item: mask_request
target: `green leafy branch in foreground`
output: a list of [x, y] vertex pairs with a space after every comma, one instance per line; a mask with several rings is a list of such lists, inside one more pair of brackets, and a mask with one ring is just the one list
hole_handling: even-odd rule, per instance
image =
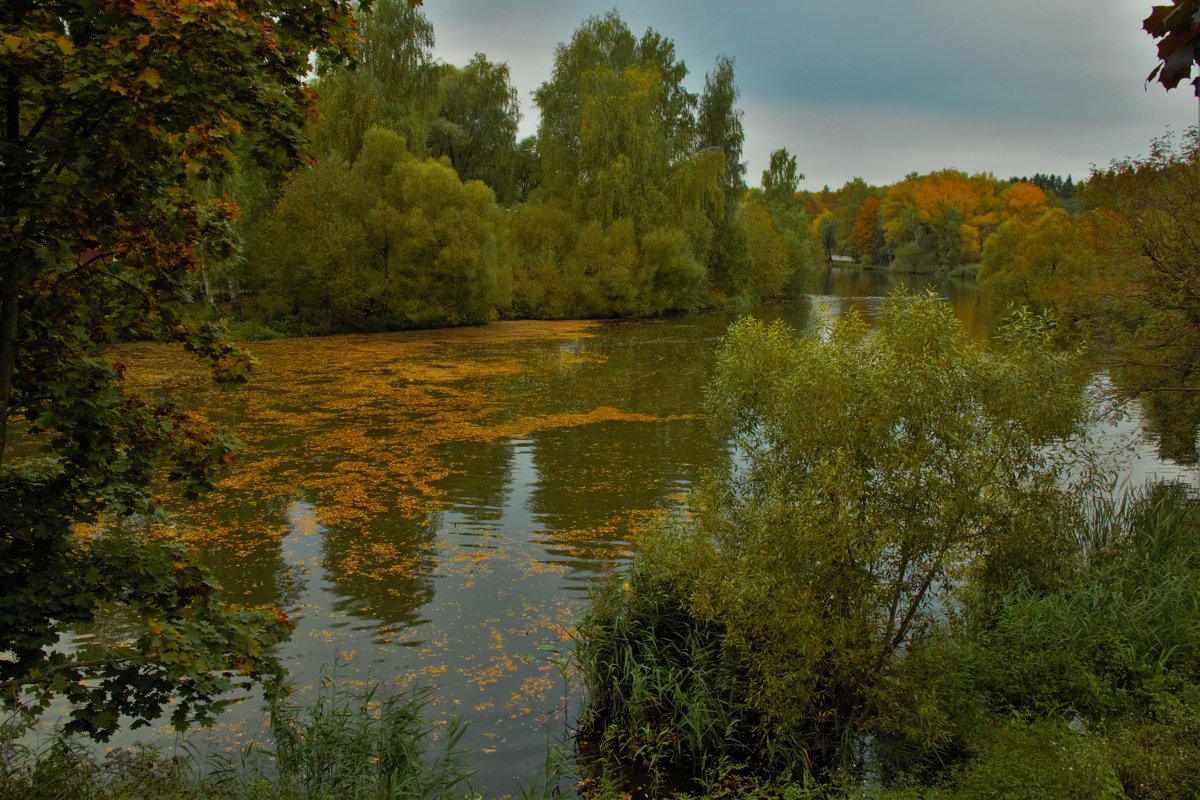
[[[110, 529], [152, 514], [163, 482], [173, 483], [186, 498], [208, 487], [232, 456], [231, 443], [169, 398], [133, 391], [110, 345], [133, 338], [172, 342], [208, 361], [218, 382], [244, 381], [251, 363], [217, 324], [191, 324], [186, 311], [205, 263], [229, 258], [236, 249], [237, 206], [206, 185], [233, 169], [235, 141], [262, 166], [277, 169], [299, 162], [311, 91], [305, 82], [314, 48], [326, 60], [345, 58], [354, 43], [354, 21], [349, 3], [271, 0], [224, 3], [115, 2], [111, 0], [13, 0], [0, 11], [0, 414], [0, 704], [33, 715], [57, 693], [78, 704], [67, 728], [104, 738], [126, 720], [146, 724], [171, 704], [175, 724], [207, 719], [220, 708], [225, 690], [279, 673], [271, 647], [290, 633], [287, 620], [271, 611], [223, 605], [197, 554]], [[117, 638], [76, 640], [73, 634], [117, 608], [127, 623]], [[102, 520], [88, 536], [79, 529]]]

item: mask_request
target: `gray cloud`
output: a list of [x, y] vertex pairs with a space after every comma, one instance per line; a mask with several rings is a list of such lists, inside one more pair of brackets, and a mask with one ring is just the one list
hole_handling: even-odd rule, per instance
[[[786, 145], [799, 159], [808, 187], [837, 186], [857, 175], [873, 183], [891, 183], [909, 172], [951, 167], [1001, 176], [1047, 172], [1084, 176], [1092, 165], [1144, 152], [1153, 137], [1197, 123], [1196, 99], [1185, 89], [1168, 95], [1155, 85], [1146, 90], [1142, 81], [1155, 63], [1153, 43], [1139, 27], [1150, 5], [1117, 0], [1007, 0], [1003, 3], [955, 0], [803, 0], [799, 2], [642, 0], [614, 4], [635, 33], [650, 27], [672, 38], [690, 70], [689, 87], [698, 92], [718, 53], [735, 57], [747, 135], [745, 153], [752, 181], [761, 173], [771, 149]], [[487, 3], [464, 0], [427, 0], [425, 10], [437, 34], [436, 56], [451, 63], [464, 63], [476, 50], [508, 63], [522, 98], [524, 135], [536, 131], [537, 113], [529, 93], [549, 77], [555, 45], [568, 39], [584, 18], [615, 6], [576, 0], [511, 0]]]

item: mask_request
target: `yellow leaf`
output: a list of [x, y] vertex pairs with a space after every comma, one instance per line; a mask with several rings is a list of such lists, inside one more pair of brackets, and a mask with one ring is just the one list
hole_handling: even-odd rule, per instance
[[158, 89], [162, 83], [161, 75], [154, 67], [146, 67], [138, 78], [138, 81], [144, 83], [152, 88]]

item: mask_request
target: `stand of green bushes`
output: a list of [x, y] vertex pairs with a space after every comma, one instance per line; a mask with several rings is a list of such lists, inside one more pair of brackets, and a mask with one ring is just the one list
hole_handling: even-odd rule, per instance
[[598, 772], [644, 774], [654, 796], [682, 788], [711, 797], [912, 797], [1195, 798], [1200, 786], [1200, 509], [1187, 489], [1163, 484], [1115, 503], [1101, 500], [1087, 452], [1071, 445], [1080, 420], [1071, 356], [1053, 352], [1048, 328], [1034, 318], [1017, 318], [985, 353], [967, 340], [948, 310], [933, 298], [893, 296], [874, 334], [849, 319], [804, 338], [751, 321], [735, 324], [721, 349], [709, 398], [710, 416], [735, 445], [729, 466], [695, 491], [689, 515], [649, 531], [634, 562], [602, 588], [579, 628], [578, 658], [589, 695], [582, 733], [599, 744]]

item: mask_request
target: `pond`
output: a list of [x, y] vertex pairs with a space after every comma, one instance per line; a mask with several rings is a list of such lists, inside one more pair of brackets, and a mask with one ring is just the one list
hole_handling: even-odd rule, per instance
[[[684, 505], [688, 487], [724, 450], [702, 420], [702, 398], [716, 343], [733, 315], [711, 314], [634, 322], [504, 322], [479, 328], [267, 342], [249, 347], [259, 361], [255, 380], [229, 391], [207, 385], [203, 371], [166, 347], [131, 345], [121, 353], [133, 381], [173, 390], [245, 444], [231, 473], [209, 497], [172, 513], [170, 533], [201, 548], [233, 601], [281, 606], [298, 624], [282, 655], [302, 696], [329, 673], [346, 684], [378, 680], [389, 691], [415, 685], [436, 687], [433, 715], [469, 722], [463, 744], [473, 752], [476, 789], [491, 797], [528, 785], [543, 765], [546, 747], [571, 725], [579, 699], [577, 687], [553, 662], [554, 653], [569, 650], [573, 625], [591, 586], [636, 550], [639, 525]], [[757, 312], [801, 329], [853, 307], [872, 317], [897, 277], [834, 269], [820, 279], [818, 294]], [[1125, 478], [1138, 483], [1154, 473], [1196, 481], [1195, 471], [1160, 460], [1138, 434], [1137, 415], [1099, 430], [1106, 442], [1122, 443]], [[249, 698], [197, 739], [205, 747], [235, 749], [261, 733], [260, 705]], [[973, 337], [985, 341], [992, 327], [985, 296], [972, 284], [938, 284]]]

